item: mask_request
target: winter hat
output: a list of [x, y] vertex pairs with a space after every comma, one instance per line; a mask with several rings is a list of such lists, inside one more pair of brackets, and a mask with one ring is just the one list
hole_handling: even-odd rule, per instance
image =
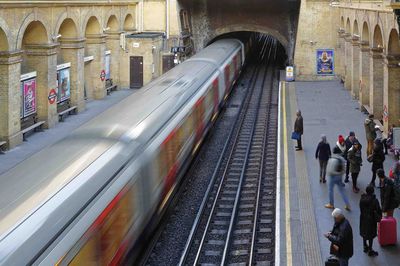
[[342, 216], [344, 217], [342, 210], [338, 208], [335, 208], [333, 212], [332, 213], [332, 217], [336, 218]]
[[345, 142], [345, 140], [343, 136], [341, 135], [339, 135], [338, 140], [339, 143], [341, 143]]
[[350, 131], [349, 136], [355, 136], [355, 133], [352, 131]]
[[385, 173], [383, 169], [378, 169], [377, 172], [378, 177], [383, 178], [385, 177]]
[[333, 154], [341, 154], [341, 151], [339, 147], [335, 146], [333, 149]]
[[321, 133], [321, 138], [322, 142], [326, 143], [327, 142], [327, 138], [326, 135], [322, 134]]
[[366, 189], [366, 193], [369, 195], [372, 195], [374, 192], [374, 187], [372, 185], [368, 185]]

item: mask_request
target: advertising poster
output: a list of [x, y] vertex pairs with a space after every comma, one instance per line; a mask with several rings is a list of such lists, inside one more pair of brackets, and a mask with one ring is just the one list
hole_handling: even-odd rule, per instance
[[31, 79], [23, 82], [23, 101], [24, 117], [26, 117], [32, 114], [36, 113], [36, 79]]
[[20, 91], [21, 95], [20, 100], [20, 118], [23, 118], [24, 116], [24, 87], [23, 82], [20, 82]]
[[289, 81], [294, 81], [294, 70], [293, 66], [287, 66], [286, 69], [286, 81], [291, 82]]
[[105, 70], [106, 76], [105, 74], [105, 79], [108, 80], [110, 79], [110, 62], [111, 56], [110, 54], [106, 54], [105, 59]]
[[64, 69], [60, 69], [58, 72], [57, 79], [58, 77], [58, 85], [57, 102], [59, 103], [69, 99], [70, 97], [70, 68], [66, 68]]
[[317, 75], [334, 75], [334, 50], [332, 49], [319, 49], [321, 50], [317, 50]]

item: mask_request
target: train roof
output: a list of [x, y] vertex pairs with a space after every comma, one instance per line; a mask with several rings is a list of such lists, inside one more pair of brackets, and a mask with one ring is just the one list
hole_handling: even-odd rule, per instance
[[[6, 237], [5, 233], [24, 220], [28, 214], [38, 207], [55, 194], [89, 166], [98, 158], [105, 153], [114, 145], [121, 142], [144, 141], [167, 121], [196, 91], [216, 70], [213, 66], [204, 62], [184, 62], [173, 69], [163, 76], [144, 87], [138, 92], [129, 96], [109, 109], [72, 132], [69, 136], [57, 143], [45, 148], [0, 176], [0, 241]], [[157, 125], [143, 123], [150, 116], [158, 121]]]
[[242, 42], [236, 39], [223, 39], [215, 42], [195, 55], [188, 60], [189, 61], [196, 61], [207, 60], [207, 61], [211, 60], [216, 64], [220, 66], [222, 64], [231, 56], [232, 52], [242, 47]]

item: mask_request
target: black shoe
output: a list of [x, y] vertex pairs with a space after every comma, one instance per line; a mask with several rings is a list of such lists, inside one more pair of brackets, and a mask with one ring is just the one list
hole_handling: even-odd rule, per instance
[[379, 253], [373, 250], [371, 250], [368, 252], [368, 256], [374, 257], [379, 255]]
[[344, 181], [346, 183], [350, 182], [349, 181], [349, 178], [347, 176]]
[[369, 248], [366, 246], [364, 246], [363, 252], [366, 253], [370, 252], [369, 251]]
[[326, 179], [324, 177], [323, 182], [324, 183], [326, 183]]
[[296, 150], [297, 151], [299, 151], [303, 149], [301, 147], [297, 147]]

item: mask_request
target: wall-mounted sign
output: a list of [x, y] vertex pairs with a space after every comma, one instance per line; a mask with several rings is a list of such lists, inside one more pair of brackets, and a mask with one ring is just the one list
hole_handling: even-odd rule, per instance
[[334, 75], [334, 50], [332, 49], [320, 49], [316, 51], [317, 61], [317, 75]]
[[36, 83], [36, 72], [32, 72], [25, 74], [21, 75], [21, 83], [20, 87], [21, 91], [21, 102], [20, 117], [23, 118], [36, 113], [36, 88], [37, 84]]
[[66, 64], [58, 65], [57, 68], [57, 84], [58, 82], [57, 90], [58, 88], [57, 95], [57, 103], [60, 103], [69, 99], [70, 99], [70, 68], [71, 64], [69, 63], [64, 63]]
[[90, 61], [94, 60], [94, 56], [86, 56], [85, 58], [84, 56], [84, 60], [85, 64], [86, 62], [90, 62]]
[[286, 81], [291, 82], [289, 81], [294, 81], [294, 70], [293, 66], [287, 66], [286, 69]]
[[133, 44], [133, 48], [139, 48], [140, 47], [140, 43], [134, 42]]
[[102, 70], [100, 74], [100, 78], [102, 82], [103, 81], [105, 80], [106, 74], [105, 70]]
[[111, 53], [110, 51], [106, 51], [105, 58], [105, 79], [108, 80], [111, 78], [110, 68], [111, 58]]
[[48, 98], [50, 104], [54, 104], [56, 101], [57, 97], [57, 93], [55, 89], [51, 89], [49, 93]]

